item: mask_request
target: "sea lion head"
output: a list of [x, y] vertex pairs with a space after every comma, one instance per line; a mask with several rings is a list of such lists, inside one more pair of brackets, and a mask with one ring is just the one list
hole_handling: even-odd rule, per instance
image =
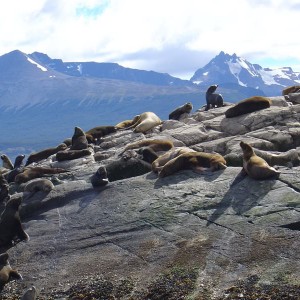
[[74, 135], [72, 135], [78, 137], [81, 136], [85, 136], [85, 132], [79, 127], [76, 126], [74, 129]]
[[211, 94], [215, 92], [218, 87], [218, 86], [216, 83], [215, 85], [211, 85], [207, 90], [206, 93], [207, 93]]
[[59, 150], [64, 150], [68, 148], [68, 146], [64, 143], [62, 143], [58, 145], [57, 148]]
[[185, 109], [187, 113], [190, 113], [192, 111], [193, 107], [192, 103], [191, 102], [187, 102], [185, 105]]
[[11, 198], [6, 204], [6, 209], [10, 209], [14, 211], [17, 211], [18, 210], [20, 206], [22, 201], [22, 197], [13, 197], [15, 198]]
[[243, 154], [245, 159], [249, 159], [250, 157], [254, 155], [254, 151], [252, 147], [248, 144], [242, 141], [240, 143], [241, 150], [242, 148]]
[[16, 168], [19, 168], [22, 164], [25, 157], [25, 155], [21, 154], [22, 155], [18, 155], [15, 160], [14, 166], [14, 170]]

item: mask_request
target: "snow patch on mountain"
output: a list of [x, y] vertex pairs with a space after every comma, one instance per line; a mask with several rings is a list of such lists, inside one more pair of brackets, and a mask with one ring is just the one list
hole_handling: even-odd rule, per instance
[[44, 67], [39, 64], [33, 60], [31, 58], [27, 57], [27, 60], [31, 63], [35, 65], [40, 69], [45, 72], [48, 71], [47, 68]]

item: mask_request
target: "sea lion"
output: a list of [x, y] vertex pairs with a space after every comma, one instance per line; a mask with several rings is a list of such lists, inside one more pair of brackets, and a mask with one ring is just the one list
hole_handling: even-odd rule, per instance
[[99, 187], [107, 185], [109, 181], [108, 182], [108, 177], [106, 168], [104, 166], [100, 166], [96, 172], [96, 173], [92, 175], [91, 180], [91, 184], [92, 182], [93, 187]]
[[186, 147], [176, 147], [172, 149], [171, 149], [162, 155], [159, 156], [156, 160], [152, 162], [152, 171], [156, 173], [160, 171], [167, 162], [182, 154], [192, 152], [196, 152], [196, 151], [190, 148]]
[[37, 178], [43, 177], [44, 175], [55, 174], [66, 172], [68, 172], [64, 169], [60, 168], [40, 167], [25, 167], [22, 173], [16, 175], [15, 179], [15, 183], [17, 183], [18, 184], [27, 182], [32, 179]]
[[10, 199], [6, 204], [5, 208], [0, 217], [0, 246], [7, 245], [11, 245], [15, 242], [24, 241], [22, 240], [29, 241], [29, 236], [24, 230], [22, 226], [19, 213], [19, 209], [21, 205], [22, 197], [18, 196], [19, 197], [15, 196]]
[[67, 149], [68, 146], [64, 143], [60, 143], [57, 147], [48, 148], [35, 153], [30, 154], [25, 165], [26, 166], [34, 162], [38, 162], [44, 159], [46, 159], [50, 156], [55, 154], [59, 151], [61, 151]]
[[24, 187], [24, 192], [28, 192], [33, 193], [40, 191], [46, 192], [47, 193], [51, 191], [54, 187], [53, 183], [48, 179], [46, 178], [38, 178], [40, 179], [33, 180], [27, 183]]
[[37, 294], [35, 286], [33, 286], [28, 289], [26, 291], [21, 298], [21, 300], [36, 300], [37, 296]]
[[117, 131], [117, 128], [114, 126], [97, 126], [99, 127], [95, 127], [85, 132], [86, 135], [88, 136], [92, 136], [92, 137], [94, 141], [99, 139], [111, 133], [113, 133]]
[[189, 152], [180, 155], [172, 159], [165, 164], [159, 173], [160, 178], [168, 176], [177, 172], [181, 170], [192, 169], [196, 171], [202, 171], [206, 169], [212, 171], [224, 169], [226, 168], [226, 162], [223, 156], [219, 154], [214, 154], [202, 152]]
[[159, 156], [151, 147], [142, 147], [136, 152], [141, 155], [143, 160], [147, 162], [152, 164], [152, 162], [156, 160]]
[[62, 142], [68, 146], [66, 147], [70, 147], [72, 144], [72, 138], [67, 138]]
[[9, 185], [7, 181], [2, 174], [1, 176], [0, 174], [0, 204], [2, 203], [6, 203], [9, 199], [10, 198], [9, 193]]
[[136, 157], [132, 157], [130, 158], [122, 158], [115, 160], [111, 162], [105, 166], [107, 173], [107, 175], [109, 182], [134, 177], [141, 175], [142, 175], [151, 171], [151, 164], [148, 163]]
[[283, 89], [282, 94], [284, 96], [286, 96], [291, 93], [299, 93], [300, 91], [300, 85], [296, 85], [294, 86], [285, 87], [287, 88]]
[[72, 150], [78, 150], [87, 149], [88, 147], [88, 143], [85, 132], [79, 127], [75, 127], [73, 136], [72, 137], [72, 144], [70, 148]]
[[256, 155], [252, 147], [248, 144], [242, 141], [241, 140], [240, 145], [240, 146], [243, 152], [243, 168], [241, 172], [245, 173], [251, 178], [259, 180], [266, 179], [274, 177], [274, 178], [279, 176], [280, 172], [275, 169], [268, 164], [265, 160], [260, 157]]
[[238, 116], [256, 111], [264, 109], [269, 108], [271, 104], [271, 100], [269, 98], [260, 96], [252, 96], [254, 97], [247, 98], [237, 103], [232, 107], [229, 108], [225, 113], [226, 118], [230, 118]]
[[150, 148], [154, 151], [165, 151], [169, 150], [175, 146], [171, 140], [157, 139], [143, 139], [145, 140], [140, 140], [136, 142], [132, 143], [126, 145], [125, 149], [123, 150], [121, 154], [122, 154], [126, 151], [132, 149], [136, 149], [144, 147], [146, 147]]
[[136, 116], [137, 121], [132, 125], [126, 128], [127, 129], [135, 128], [134, 129], [133, 131], [137, 133], [139, 132], [144, 133], [148, 131], [156, 126], [161, 125], [162, 123], [161, 119], [154, 113], [152, 112], [145, 112], [141, 114]]
[[216, 90], [218, 86], [219, 85], [212, 85], [207, 89], [206, 94], [206, 106], [205, 111], [207, 111], [211, 108], [210, 107], [214, 108], [217, 107], [222, 107], [224, 102], [223, 98], [221, 94], [213, 94]]
[[189, 102], [177, 108], [169, 114], [169, 119], [178, 120], [179, 120], [182, 115], [184, 114], [188, 114], [192, 111], [193, 107], [192, 103], [190, 102]]
[[15, 181], [15, 177], [24, 170], [23, 161], [25, 157], [25, 155], [18, 155], [15, 160], [13, 170], [10, 171], [4, 174], [5, 179], [10, 183]]
[[137, 122], [140, 116], [138, 115], [136, 116], [131, 120], [125, 120], [119, 123], [114, 126], [117, 130], [122, 129], [126, 129], [128, 128]]
[[83, 156], [87, 156], [92, 154], [91, 150], [89, 149], [82, 149], [80, 150], [70, 150], [60, 151], [56, 153], [56, 159], [57, 161], [72, 160], [83, 157]]
[[11, 170], [13, 169], [13, 165], [11, 161], [7, 155], [3, 154], [1, 155], [2, 163], [2, 167], [6, 169]]
[[23, 279], [20, 273], [19, 274], [16, 270], [12, 269], [8, 260], [9, 256], [8, 253], [3, 253], [1, 254], [0, 255], [0, 292], [2, 291], [6, 283], [7, 284], [9, 281], [14, 280], [21, 280]]

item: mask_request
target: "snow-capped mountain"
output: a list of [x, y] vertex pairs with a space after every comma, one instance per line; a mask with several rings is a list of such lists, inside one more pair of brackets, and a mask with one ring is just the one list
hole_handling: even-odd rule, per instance
[[273, 96], [280, 95], [283, 88], [287, 86], [296, 85], [300, 83], [300, 72], [295, 72], [289, 67], [285, 67], [276, 69], [264, 68], [257, 64], [252, 64], [245, 59], [237, 56], [236, 54], [230, 55], [222, 52], [214, 58], [206, 65], [202, 68], [198, 69], [190, 80], [194, 83], [200, 86], [208, 86], [211, 84], [217, 83], [221, 86], [226, 86], [234, 84], [239, 84], [237, 85], [260, 90], [267, 96]]

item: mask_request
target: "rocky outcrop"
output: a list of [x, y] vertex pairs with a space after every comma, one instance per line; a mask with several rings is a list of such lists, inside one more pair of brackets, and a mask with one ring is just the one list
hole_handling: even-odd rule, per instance
[[[236, 285], [237, 281], [256, 276], [256, 284], [300, 285], [300, 225], [300, 104], [290, 106], [277, 106], [229, 119], [223, 115], [229, 106], [196, 112], [183, 120], [164, 120], [162, 125], [147, 134], [134, 133], [130, 130], [120, 131], [105, 136], [99, 145], [93, 145], [94, 154], [65, 162], [57, 162], [54, 155], [38, 164], [42, 166], [64, 168], [69, 172], [49, 176], [55, 187], [49, 192], [23, 193], [21, 185], [10, 184], [11, 197], [23, 196], [23, 204], [20, 212], [23, 225], [30, 238], [29, 242], [22, 242], [7, 250], [12, 264], [23, 275], [23, 282], [11, 282], [4, 288], [3, 295], [8, 298], [14, 292], [20, 295], [33, 283], [42, 299], [62, 299], [76, 282], [89, 278], [86, 285], [99, 275], [104, 283], [111, 283], [107, 298], [115, 293], [115, 287], [126, 281], [132, 287], [120, 294], [114, 294], [115, 299], [182, 299], [189, 294], [189, 299], [221, 299], [225, 290]], [[93, 188], [90, 179], [100, 166], [110, 167], [116, 161], [128, 166], [124, 158], [119, 156], [127, 144], [145, 138], [162, 138], [172, 140], [175, 146], [188, 146], [196, 151], [216, 152], [224, 156], [227, 162], [227, 169], [221, 171], [196, 173], [190, 170], [185, 170], [164, 178], [146, 169], [138, 176], [112, 181], [103, 187]], [[240, 140], [251, 144], [257, 154], [281, 171], [279, 178], [259, 181], [248, 177], [238, 180], [242, 164], [242, 152], [239, 145]], [[184, 280], [189, 283], [193, 277], [193, 283], [183, 296], [169, 290], [159, 296], [153, 294], [153, 283], [158, 276], [176, 268], [194, 275], [177, 282], [184, 289]], [[132, 150], [126, 161], [139, 160], [139, 154]]]

